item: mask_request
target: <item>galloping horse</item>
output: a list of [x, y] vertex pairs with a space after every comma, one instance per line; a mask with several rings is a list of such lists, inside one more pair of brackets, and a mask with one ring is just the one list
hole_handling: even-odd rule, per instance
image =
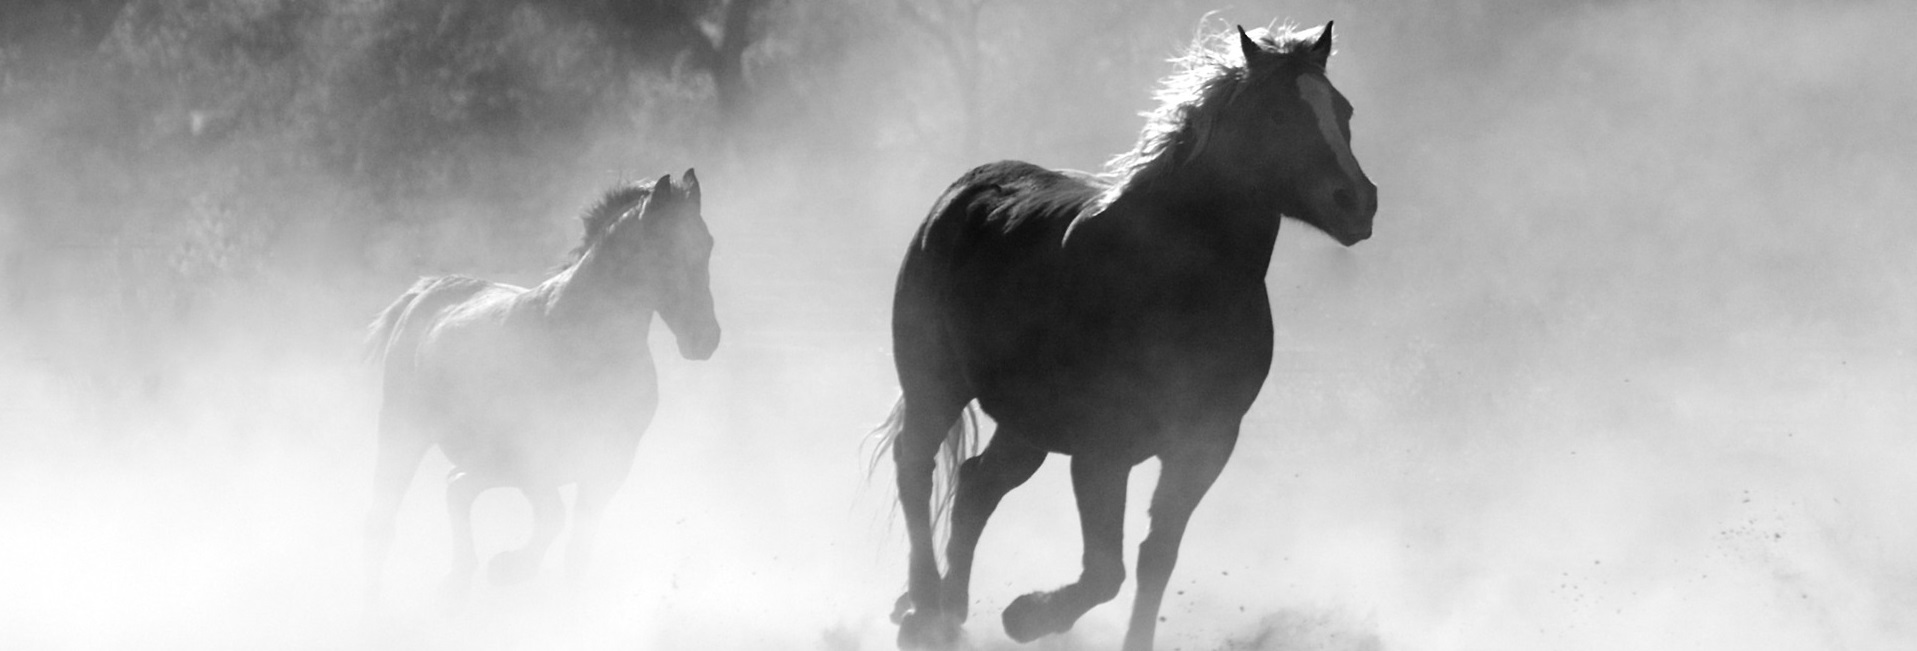
[[[1151, 528], [1137, 555], [1138, 588], [1123, 648], [1134, 651], [1151, 648], [1161, 601], [1190, 515], [1230, 457], [1244, 415], [1259, 392], [1272, 360], [1274, 330], [1265, 279], [1282, 214], [1304, 221], [1349, 247], [1370, 236], [1377, 192], [1349, 150], [1350, 106], [1325, 78], [1332, 40], [1330, 23], [1312, 30], [1227, 30], [1200, 38], [1167, 81], [1137, 145], [1099, 176], [1008, 161], [979, 166], [960, 178], [936, 201], [904, 258], [897, 282], [893, 316], [894, 357], [903, 394], [883, 432], [894, 459], [910, 544], [908, 587], [896, 613], [901, 647], [946, 647], [956, 643], [968, 606], [968, 584], [980, 531], [1004, 494], [1028, 480], [1050, 453], [1068, 454], [1084, 544], [1082, 576], [1062, 589], [1020, 595], [1002, 613], [1005, 631], [1020, 643], [1067, 630], [1089, 609], [1116, 596], [1125, 577], [1122, 536], [1127, 479], [1131, 467], [1156, 456], [1163, 465], [1150, 508]], [[981, 454], [946, 468], [950, 525], [943, 578], [933, 550], [933, 488], [940, 447], [956, 459], [974, 443], [963, 415], [974, 398], [999, 426]]]
[[675, 334], [682, 356], [700, 361], [712, 355], [720, 339], [707, 275], [713, 241], [700, 212], [700, 187], [692, 169], [674, 184], [669, 174], [653, 182], [616, 186], [584, 214], [585, 238], [563, 270], [531, 289], [459, 276], [423, 278], [384, 311], [371, 326], [368, 353], [385, 358], [373, 503], [366, 524], [365, 566], [369, 604], [374, 602], [398, 507], [423, 454], [436, 444], [454, 466], [446, 491], [455, 553], [443, 590], [452, 598], [464, 593], [477, 564], [470, 522], [471, 507], [481, 490], [503, 486], [520, 487], [532, 505], [536, 530], [523, 548], [498, 554], [489, 563], [489, 577], [497, 584], [530, 579], [565, 521], [559, 487], [577, 482], [566, 570], [576, 579], [584, 569], [602, 508], [623, 482], [658, 402], [658, 381], [646, 339], [656, 311]]

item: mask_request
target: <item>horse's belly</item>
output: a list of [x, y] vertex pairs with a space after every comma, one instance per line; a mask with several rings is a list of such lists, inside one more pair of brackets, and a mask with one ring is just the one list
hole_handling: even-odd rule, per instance
[[585, 430], [553, 427], [507, 429], [478, 425], [445, 431], [438, 441], [440, 448], [456, 470], [481, 476], [503, 485], [556, 485], [574, 482], [590, 472], [616, 464], [631, 464], [644, 424], [635, 423], [628, 428]]
[[544, 391], [532, 390], [514, 392], [462, 391], [449, 396], [435, 408], [435, 440], [447, 457], [459, 470], [493, 477], [500, 483], [560, 484], [576, 481], [581, 474], [611, 464], [630, 463], [639, 439], [651, 420], [657, 402], [656, 389], [646, 384], [633, 385], [621, 383], [620, 391], [547, 386]]
[[1250, 407], [1269, 370], [1272, 340], [1268, 308], [1261, 302], [1245, 302], [1242, 309], [1215, 309], [1180, 313], [1152, 310], [1102, 316], [1096, 311], [1057, 320], [1018, 319], [976, 324], [960, 353], [968, 378], [988, 412], [1002, 421], [1008, 417], [1029, 425], [1036, 443], [1055, 451], [1073, 453], [1080, 441], [1145, 446], [1173, 431], [1225, 421], [1236, 422]]
[[1265, 376], [1260, 367], [1238, 361], [1203, 364], [1185, 360], [1181, 363], [1157, 363], [1134, 355], [1114, 354], [1111, 358], [1060, 365], [1036, 364], [1009, 364], [974, 381], [981, 407], [1007, 432], [1036, 447], [1061, 454], [1106, 453], [1136, 462], [1158, 454], [1167, 444], [1220, 423], [1238, 423], [1255, 398]]

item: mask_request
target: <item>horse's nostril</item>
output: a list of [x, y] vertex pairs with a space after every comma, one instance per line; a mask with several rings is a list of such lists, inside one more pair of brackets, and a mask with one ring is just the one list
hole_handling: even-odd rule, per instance
[[1349, 189], [1338, 189], [1333, 192], [1332, 198], [1336, 206], [1343, 211], [1354, 211], [1357, 206], [1355, 195]]

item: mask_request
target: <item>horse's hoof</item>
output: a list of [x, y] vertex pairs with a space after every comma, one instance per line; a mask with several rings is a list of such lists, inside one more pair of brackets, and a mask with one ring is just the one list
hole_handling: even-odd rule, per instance
[[916, 649], [943, 650], [956, 648], [962, 636], [962, 631], [958, 621], [950, 616], [934, 613], [921, 613], [914, 611], [906, 614], [901, 618], [898, 642], [900, 649]]
[[492, 585], [499, 586], [515, 585], [525, 583], [535, 576], [539, 567], [538, 559], [535, 555], [519, 550], [511, 550], [498, 553], [488, 563], [488, 579]]
[[1044, 636], [1069, 631], [1073, 622], [1058, 623], [1051, 609], [1053, 597], [1052, 593], [1036, 592], [1019, 596], [1005, 608], [1002, 614], [1003, 625], [1008, 636], [1018, 643], [1027, 643]]
[[890, 615], [890, 621], [895, 625], [900, 625], [903, 621], [913, 610], [914, 605], [909, 592], [901, 595], [895, 602], [895, 606]]

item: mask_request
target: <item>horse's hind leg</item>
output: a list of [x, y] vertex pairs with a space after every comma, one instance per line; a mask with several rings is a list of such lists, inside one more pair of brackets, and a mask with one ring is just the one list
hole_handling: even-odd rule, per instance
[[1141, 543], [1137, 560], [1138, 585], [1124, 646], [1125, 651], [1148, 651], [1152, 648], [1157, 620], [1164, 592], [1176, 561], [1183, 534], [1193, 511], [1218, 476], [1230, 454], [1232, 445], [1228, 443], [1182, 451], [1178, 454], [1161, 456], [1161, 473], [1150, 508], [1151, 528], [1145, 540]]
[[951, 531], [946, 550], [947, 572], [943, 580], [940, 601], [942, 608], [962, 622], [967, 618], [969, 603], [969, 583], [975, 551], [984, 527], [1004, 495], [1029, 479], [1048, 457], [1046, 451], [1022, 443], [1002, 425], [983, 452], [963, 463], [959, 469], [957, 492], [952, 512]]
[[472, 507], [478, 496], [486, 487], [469, 473], [455, 471], [448, 481], [446, 489], [446, 504], [449, 516], [452, 551], [451, 567], [441, 586], [441, 597], [452, 603], [463, 598], [470, 586], [471, 577], [478, 565], [471, 521]]
[[1080, 455], [1073, 457], [1071, 472], [1084, 542], [1083, 567], [1079, 581], [1053, 591], [1029, 593], [1016, 598], [1003, 612], [1003, 621], [1007, 634], [1019, 643], [1028, 642], [1042, 636], [1067, 631], [1089, 609], [1116, 596], [1125, 577], [1122, 547], [1125, 494], [1130, 465], [1124, 461]]
[[948, 333], [938, 298], [950, 281], [938, 254], [921, 254], [922, 249], [913, 250], [902, 265], [894, 303], [893, 320], [894, 358], [902, 392], [898, 430], [890, 435], [897, 476], [898, 496], [909, 536], [908, 590], [893, 614], [900, 627], [898, 642], [901, 648], [947, 648], [958, 642], [960, 619], [940, 603], [940, 574], [933, 541], [932, 502], [937, 455], [967, 406], [976, 396], [961, 372], [961, 364]]
[[365, 605], [370, 609], [376, 605], [380, 596], [383, 567], [394, 536], [397, 513], [419, 463], [430, 445], [430, 441], [413, 429], [404, 426], [389, 405], [382, 410], [374, 477], [372, 502], [367, 514], [364, 527], [363, 567], [365, 578]]
[[522, 583], [536, 575], [549, 547], [565, 524], [565, 509], [557, 487], [521, 488], [533, 508], [534, 531], [526, 544], [519, 549], [500, 552], [489, 561], [488, 578], [495, 585], [508, 585]]
[[906, 524], [910, 549], [908, 563], [908, 593], [902, 601], [909, 601], [910, 609], [900, 617], [899, 645], [903, 648], [942, 648], [951, 646], [958, 636], [958, 621], [942, 609], [939, 601], [940, 575], [935, 555], [931, 505], [937, 454], [947, 435], [969, 399], [928, 391], [916, 391], [907, 386], [903, 423], [893, 447], [900, 503]]

